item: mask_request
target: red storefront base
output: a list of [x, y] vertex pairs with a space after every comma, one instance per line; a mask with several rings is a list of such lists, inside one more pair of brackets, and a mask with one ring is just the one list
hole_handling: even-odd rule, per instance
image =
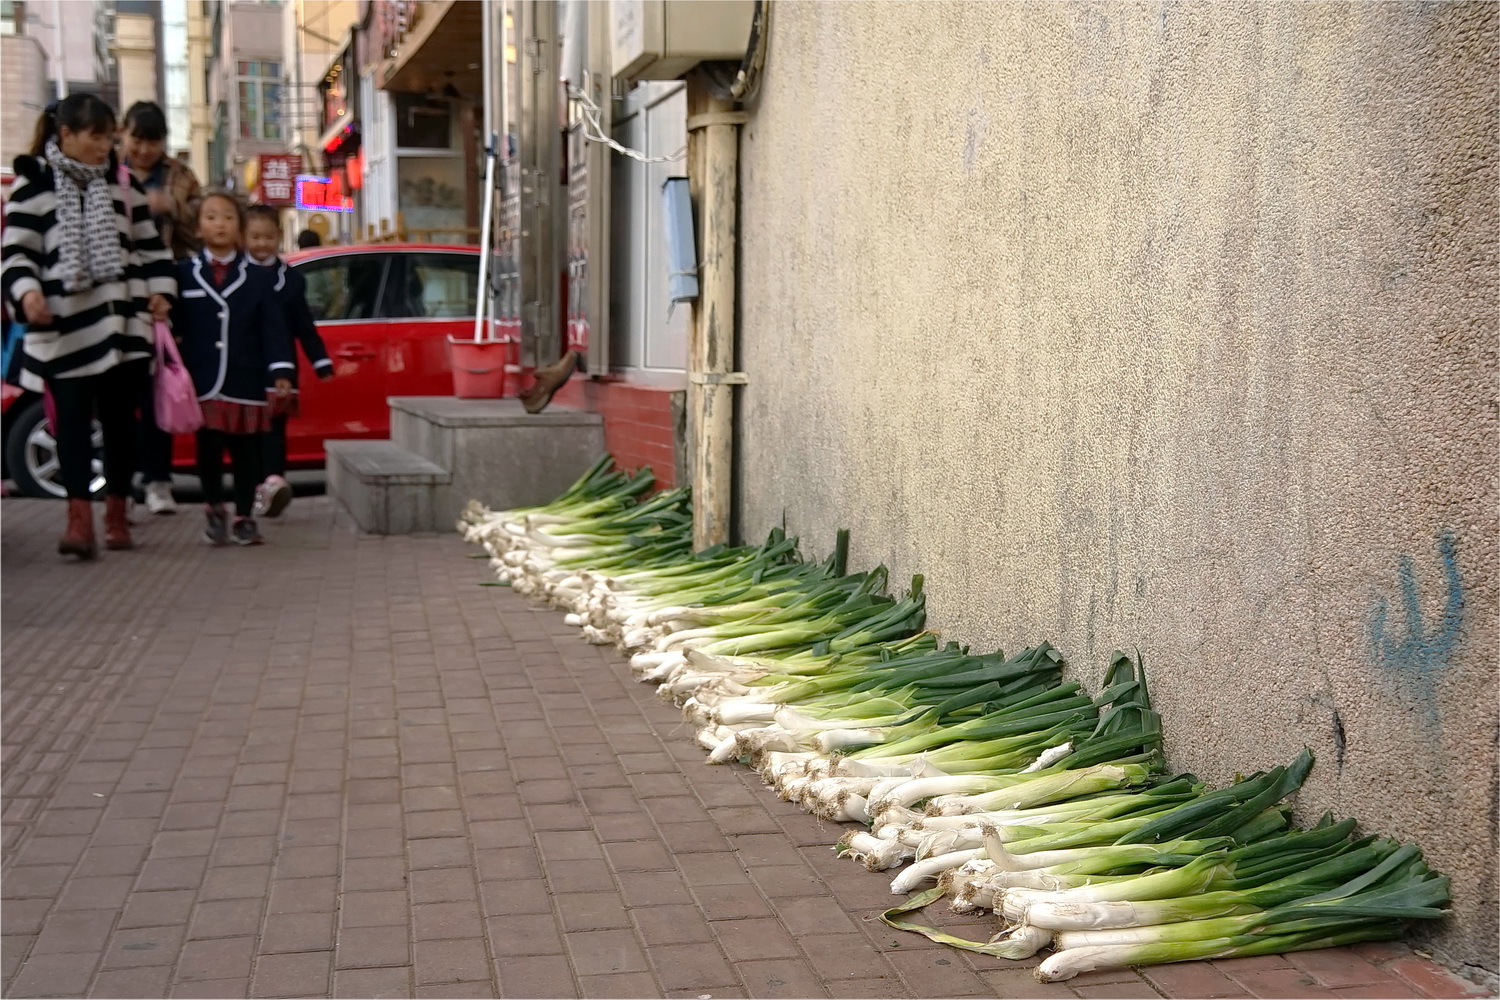
[[554, 400], [557, 404], [603, 415], [606, 447], [622, 469], [632, 471], [646, 465], [653, 470], [661, 487], [670, 488], [681, 482], [677, 462], [678, 426], [684, 409], [685, 391], [610, 379], [592, 379], [575, 376], [556, 393]]

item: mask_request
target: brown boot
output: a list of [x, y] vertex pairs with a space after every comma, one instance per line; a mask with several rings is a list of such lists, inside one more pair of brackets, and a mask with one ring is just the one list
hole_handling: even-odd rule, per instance
[[523, 406], [528, 413], [538, 413], [548, 405], [556, 391], [568, 380], [577, 367], [579, 359], [577, 352], [570, 351], [554, 364], [535, 370], [533, 385], [520, 396]]
[[130, 532], [127, 514], [127, 498], [111, 495], [107, 497], [104, 521], [104, 539], [106, 548], [113, 550], [133, 549], [134, 545]]
[[59, 554], [77, 556], [83, 560], [92, 559], [97, 553], [97, 549], [90, 501], [81, 499], [68, 499], [67, 504], [67, 527], [58, 544]]

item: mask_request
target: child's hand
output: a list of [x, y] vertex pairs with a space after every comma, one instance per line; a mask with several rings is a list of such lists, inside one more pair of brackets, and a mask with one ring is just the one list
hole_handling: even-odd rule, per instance
[[285, 378], [277, 378], [273, 383], [276, 395], [278, 399], [284, 400], [290, 395], [292, 387], [290, 380]]
[[165, 322], [170, 316], [171, 305], [169, 301], [164, 295], [158, 293], [150, 296], [147, 305], [155, 321]]
[[320, 367], [317, 371], [317, 376], [320, 381], [328, 381], [335, 377], [335, 371], [332, 365]]

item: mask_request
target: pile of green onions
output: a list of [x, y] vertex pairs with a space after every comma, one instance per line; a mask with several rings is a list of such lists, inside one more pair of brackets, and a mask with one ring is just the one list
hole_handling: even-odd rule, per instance
[[[633, 672], [683, 709], [711, 763], [747, 762], [783, 797], [828, 820], [862, 824], [841, 839], [838, 850], [875, 871], [901, 866], [891, 891], [919, 894], [883, 915], [887, 923], [959, 947], [1016, 960], [1053, 948], [1036, 973], [1047, 982], [1095, 969], [1287, 951], [1399, 937], [1408, 921], [1441, 917], [1449, 883], [1427, 869], [1417, 848], [1374, 837], [1355, 838], [1355, 822], [1326, 816], [1307, 831], [1292, 827], [1284, 800], [1301, 786], [1312, 765], [1311, 753], [1218, 790], [1164, 770], [1160, 728], [1139, 663], [1116, 652], [1096, 697], [1063, 678], [1063, 656], [1046, 641], [1013, 654], [975, 652], [926, 632], [922, 577], [897, 596], [887, 595], [887, 571], [847, 572], [848, 533], [840, 532], [827, 560], [806, 562], [796, 540], [775, 529], [761, 545], [692, 550], [690, 501], [685, 489], [658, 492], [649, 471], [626, 476], [605, 455], [563, 495], [546, 505], [495, 513], [471, 501], [457, 527], [488, 552], [500, 583], [563, 608], [591, 643], [614, 644], [629, 656]], [[987, 942], [963, 941], [904, 916], [946, 897], [954, 911], [992, 910], [1002, 924]]]

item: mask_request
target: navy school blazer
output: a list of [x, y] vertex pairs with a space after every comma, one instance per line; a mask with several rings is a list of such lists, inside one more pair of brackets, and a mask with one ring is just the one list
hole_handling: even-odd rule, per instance
[[[306, 299], [306, 278], [277, 256], [274, 263], [265, 266], [265, 270], [272, 276], [273, 288], [277, 295], [289, 333], [301, 348], [304, 355], [312, 365], [316, 374], [321, 377], [332, 370], [333, 363], [318, 331]], [[294, 369], [292, 379], [295, 385], [296, 374]]]
[[240, 252], [230, 264], [223, 288], [213, 285], [213, 269], [205, 252], [176, 261], [179, 296], [172, 310], [172, 324], [186, 368], [192, 377], [200, 399], [220, 397], [233, 402], [264, 404], [275, 379], [295, 376], [295, 358], [282, 309], [273, 286], [273, 277]]

